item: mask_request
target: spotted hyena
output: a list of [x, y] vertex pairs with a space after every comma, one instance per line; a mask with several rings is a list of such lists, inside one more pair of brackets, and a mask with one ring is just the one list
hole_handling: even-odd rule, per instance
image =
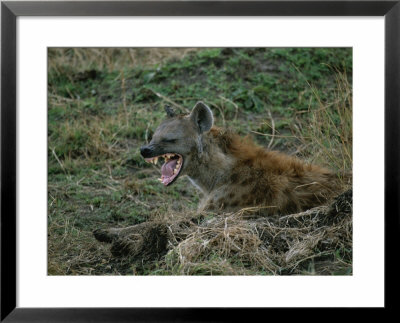
[[339, 185], [337, 176], [327, 169], [314, 165], [308, 164], [294, 157], [274, 151], [268, 150], [257, 145], [248, 138], [243, 138], [229, 131], [213, 126], [213, 114], [210, 108], [202, 102], [197, 102], [190, 114], [182, 115], [176, 115], [171, 108], [166, 107], [167, 117], [157, 128], [149, 144], [141, 147], [140, 152], [146, 161], [157, 164], [159, 159], [163, 159], [160, 182], [166, 186], [170, 186], [182, 176], [186, 175], [192, 184], [202, 192], [203, 197], [199, 205], [199, 211], [207, 210], [214, 211], [235, 211], [242, 208], [258, 206], [265, 207], [265, 213], [269, 214], [273, 213], [286, 214], [293, 213], [314, 207], [322, 204], [338, 193]]
[[[160, 182], [166, 186], [170, 186], [182, 176], [187, 175], [192, 184], [204, 194], [199, 206], [199, 211], [234, 211], [247, 207], [260, 207], [262, 215], [294, 213], [320, 205], [337, 194], [340, 187], [338, 177], [327, 169], [305, 163], [296, 158], [258, 146], [248, 138], [242, 138], [230, 131], [214, 127], [212, 110], [200, 101], [188, 115], [176, 115], [171, 108], [166, 108], [167, 117], [156, 130], [150, 143], [139, 150], [146, 161], [156, 164], [163, 158]], [[111, 252], [115, 255], [146, 255], [150, 252], [161, 256], [166, 250], [168, 233], [164, 223], [143, 223], [138, 225], [125, 228], [98, 229], [94, 231], [94, 235], [99, 241], [112, 243]]]

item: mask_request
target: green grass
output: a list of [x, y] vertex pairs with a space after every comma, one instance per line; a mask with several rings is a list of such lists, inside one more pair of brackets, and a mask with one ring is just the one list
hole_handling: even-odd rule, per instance
[[[203, 100], [213, 109], [217, 125], [232, 128], [242, 135], [251, 134], [261, 145], [286, 152], [345, 173], [351, 171], [352, 79], [352, 50], [348, 48], [229, 48], [194, 49], [49, 49], [48, 74], [48, 186], [49, 274], [57, 275], [82, 274], [138, 274], [159, 275], [179, 273], [179, 267], [171, 258], [144, 264], [111, 258], [106, 246], [95, 241], [91, 232], [98, 228], [127, 226], [154, 219], [162, 219], [167, 212], [194, 212], [200, 196], [184, 177], [174, 185], [165, 189], [157, 180], [159, 170], [153, 165], [145, 163], [139, 153], [139, 147], [149, 141], [155, 129], [164, 116], [164, 105], [168, 104], [183, 112], [189, 111], [196, 101]], [[195, 270], [196, 274], [224, 273], [224, 267], [218, 267], [219, 258]], [[240, 259], [232, 259], [233, 267], [239, 268]], [[262, 269], [253, 270], [251, 274], [263, 274]]]

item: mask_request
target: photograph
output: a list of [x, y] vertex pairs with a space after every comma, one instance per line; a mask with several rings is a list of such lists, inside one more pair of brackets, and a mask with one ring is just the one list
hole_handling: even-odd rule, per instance
[[44, 321], [49, 322], [126, 322], [131, 321], [164, 322], [235, 321], [273, 311], [376, 309], [381, 318], [397, 308], [391, 290], [398, 280], [393, 263], [399, 234], [399, 167], [400, 1], [317, 0], [313, 1], [191, 1], [25, 1], [9, 0], [1, 2], [1, 241], [0, 322]]
[[194, 276], [325, 275], [353, 275], [353, 204], [352, 199], [353, 157], [353, 48], [347, 47], [47, 47], [47, 276], [170, 276], [181, 275]]

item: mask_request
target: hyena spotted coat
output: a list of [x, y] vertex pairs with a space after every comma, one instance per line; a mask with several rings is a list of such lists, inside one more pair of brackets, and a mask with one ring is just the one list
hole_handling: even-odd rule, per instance
[[296, 158], [277, 152], [268, 150], [258, 146], [248, 138], [242, 138], [230, 131], [213, 126], [213, 113], [203, 102], [198, 102], [189, 115], [176, 115], [171, 108], [166, 108], [167, 117], [156, 130], [149, 145], [141, 147], [141, 155], [149, 162], [157, 163], [159, 158], [164, 158], [160, 181], [166, 186], [171, 185], [181, 176], [186, 175], [195, 186], [204, 194], [199, 206], [199, 211], [235, 211], [242, 208], [256, 206], [265, 207], [265, 214], [290, 214], [311, 208], [322, 204], [337, 194], [340, 186], [337, 175], [322, 167], [305, 163]]

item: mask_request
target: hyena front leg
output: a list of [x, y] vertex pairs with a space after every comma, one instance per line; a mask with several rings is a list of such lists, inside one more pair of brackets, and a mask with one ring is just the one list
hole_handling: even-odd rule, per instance
[[110, 250], [113, 256], [125, 256], [138, 257], [152, 259], [158, 258], [167, 252], [168, 239], [167, 228], [168, 230], [166, 223], [147, 222], [125, 228], [98, 229], [93, 232], [94, 235], [97, 240], [102, 242], [113, 243]]
[[118, 228], [98, 229], [94, 231], [93, 230], [93, 234], [96, 239], [101, 242], [111, 243], [117, 239], [120, 238], [124, 237], [130, 234], [130, 232], [135, 232], [136, 230], [136, 226], [134, 225], [135, 226], [131, 226], [124, 228]]

